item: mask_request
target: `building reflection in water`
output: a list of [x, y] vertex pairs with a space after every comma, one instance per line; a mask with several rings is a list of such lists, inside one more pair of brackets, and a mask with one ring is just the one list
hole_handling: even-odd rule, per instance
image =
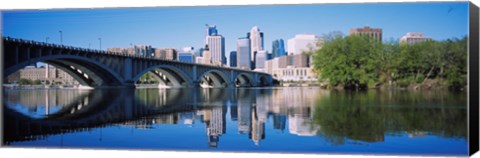
[[[7, 91], [4, 95], [4, 105], [7, 105], [5, 117], [7, 121], [5, 125], [5, 143], [37, 139], [42, 139], [46, 136], [105, 127], [113, 124], [121, 126], [146, 130], [155, 130], [155, 126], [172, 125], [184, 125], [195, 128], [195, 124], [205, 125], [206, 142], [209, 147], [218, 147], [222, 136], [227, 134], [227, 114], [230, 115], [230, 122], [236, 124], [238, 133], [233, 133], [251, 140], [252, 144], [259, 145], [269, 136], [266, 127], [271, 127], [279, 133], [290, 134], [297, 136], [313, 136], [321, 134], [333, 138], [340, 137], [369, 142], [384, 141], [384, 133], [388, 130], [404, 131], [406, 129], [413, 129], [405, 132], [411, 137], [422, 136], [433, 130], [442, 132], [446, 129], [436, 127], [444, 124], [427, 128], [427, 123], [423, 126], [408, 127], [409, 122], [405, 122], [405, 127], [396, 130], [396, 126], [388, 127], [382, 126], [384, 118], [389, 117], [394, 124], [397, 120], [403, 121], [403, 113], [414, 113], [420, 115], [424, 113], [430, 113], [441, 114], [437, 111], [444, 109], [437, 108], [426, 110], [383, 108], [373, 108], [369, 106], [351, 106], [349, 102], [344, 102], [350, 98], [349, 94], [336, 95], [314, 88], [288, 87], [290, 88], [250, 89], [158, 89], [116, 90], [68, 91], [62, 90], [54, 91]], [[448, 122], [444, 120], [455, 118], [462, 122], [465, 117], [458, 117], [466, 110], [462, 109], [451, 109], [443, 114], [447, 118], [433, 117], [433, 122]], [[374, 130], [369, 131], [375, 135], [369, 135], [365, 129], [349, 129], [363, 123], [378, 124]], [[459, 131], [447, 131], [450, 135], [462, 137], [465, 132]], [[344, 118], [350, 116], [346, 118], [348, 122], [338, 122], [339, 118]], [[39, 117], [38, 110], [42, 108], [41, 115], [46, 117]], [[465, 125], [460, 125], [452, 129], [461, 129]], [[344, 135], [344, 133], [352, 133], [355, 135]], [[374, 96], [369, 98], [387, 98]], [[389, 115], [377, 115], [385, 112]], [[344, 129], [343, 133], [335, 129]], [[288, 133], [284, 132], [288, 127]], [[362, 110], [368, 108], [368, 111]]]
[[204, 110], [204, 119], [206, 126], [207, 141], [209, 146], [212, 147], [217, 147], [220, 137], [223, 133], [224, 135], [226, 131], [226, 113], [227, 109], [226, 106], [221, 106], [219, 107], [211, 107], [208, 109]]
[[[42, 92], [34, 91], [21, 91], [5, 93], [5, 103], [14, 111], [22, 111], [20, 107], [26, 107], [30, 113], [22, 113], [21, 120], [28, 117], [26, 124], [30, 126], [51, 126], [51, 124], [69, 124], [68, 128], [90, 129], [88, 128], [103, 127], [109, 124], [116, 124], [121, 126], [146, 130], [153, 129], [155, 125], [166, 124], [184, 124], [192, 128], [195, 123], [205, 123], [208, 146], [217, 147], [221, 136], [226, 134], [226, 117], [228, 109], [232, 121], [237, 121], [238, 132], [243, 135], [248, 134], [248, 138], [252, 140], [255, 145], [259, 145], [261, 140], [265, 139], [265, 125], [269, 115], [273, 117], [273, 125], [275, 130], [284, 131], [288, 120], [290, 120], [289, 129], [290, 133], [301, 135], [307, 135], [316, 131], [310, 130], [311, 110], [312, 103], [303, 101], [315, 94], [301, 89], [296, 89], [289, 91], [266, 89], [194, 89], [190, 91], [179, 89], [138, 89], [133, 93], [129, 91], [106, 91], [102, 90], [82, 91], [75, 90], [67, 91], [63, 90]], [[22, 132], [27, 135], [36, 134], [44, 135], [68, 132], [66, 127], [59, 126], [57, 130], [41, 130], [29, 133]], [[40, 107], [46, 108], [45, 113], [53, 116], [45, 118], [37, 117], [31, 113]], [[54, 111], [50, 110], [55, 106], [60, 106]]]
[[10, 108], [16, 109], [18, 112], [23, 113], [32, 117], [37, 118], [43, 118], [50, 114], [50, 113], [54, 113], [60, 109], [64, 106], [76, 102], [80, 102], [83, 104], [78, 104], [77, 108], [82, 108], [83, 105], [88, 105], [88, 98], [83, 97], [89, 93], [89, 90], [80, 90], [72, 91], [68, 93], [63, 93], [59, 91], [53, 90], [38, 90], [32, 91], [16, 90], [11, 92], [5, 93], [3, 97], [5, 98], [4, 104]]

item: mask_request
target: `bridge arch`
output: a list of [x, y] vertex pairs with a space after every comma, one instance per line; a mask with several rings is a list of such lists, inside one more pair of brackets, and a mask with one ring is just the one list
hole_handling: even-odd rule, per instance
[[265, 75], [259, 75], [258, 78], [258, 82], [257, 86], [269, 86], [271, 82], [271, 77], [269, 77]]
[[99, 62], [89, 58], [80, 56], [66, 55], [51, 55], [53, 56], [46, 57], [30, 58], [30, 60], [26, 62], [19, 63], [14, 66], [10, 67], [6, 67], [4, 75], [7, 76], [21, 69], [34, 63], [41, 62], [53, 65], [59, 69], [63, 70], [77, 80], [80, 84], [93, 87], [110, 86], [121, 86], [124, 80], [117, 73], [107, 66], [102, 64]]
[[228, 87], [230, 83], [228, 82], [230, 81], [226, 74], [221, 71], [212, 69], [213, 70], [210, 70], [206, 71], [197, 78], [199, 83], [203, 80], [207, 79], [207, 83], [208, 82], [212, 84], [211, 86], [215, 88], [222, 87]]
[[234, 79], [234, 83], [236, 87], [249, 87], [254, 85], [254, 80], [252, 76], [246, 73], [240, 73], [236, 75]]
[[[160, 82], [167, 85], [167, 86], [178, 87], [184, 87], [189, 85], [192, 81], [187, 73], [180, 69], [174, 66], [166, 65], [156, 65], [146, 69], [135, 75], [136, 76], [132, 79], [135, 81], [139, 80], [141, 76], [149, 72], [152, 72], [155, 76], [156, 74], [155, 78], [160, 79]], [[170, 82], [165, 81], [167, 80], [162, 79], [162, 76], [165, 76]]]

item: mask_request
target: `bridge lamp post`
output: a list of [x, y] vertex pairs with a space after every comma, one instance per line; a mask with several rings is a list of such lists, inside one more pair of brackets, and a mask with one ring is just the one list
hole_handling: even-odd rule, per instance
[[60, 34], [60, 44], [64, 45], [63, 44], [63, 31], [60, 30], [59, 32]]

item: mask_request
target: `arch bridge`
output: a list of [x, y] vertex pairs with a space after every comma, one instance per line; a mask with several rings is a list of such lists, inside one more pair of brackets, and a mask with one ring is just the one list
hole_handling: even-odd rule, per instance
[[142, 76], [147, 73], [151, 74], [160, 81], [160, 83], [170, 87], [195, 87], [204, 84], [214, 87], [251, 87], [268, 86], [272, 84], [272, 76], [266, 73], [227, 67], [201, 64], [162, 59], [128, 54], [117, 53], [100, 50], [89, 49], [27, 40], [3, 37], [4, 71], [3, 75], [6, 77], [27, 66], [41, 62], [53, 65], [69, 74], [83, 85], [96, 88], [103, 87], [135, 87], [135, 82]]

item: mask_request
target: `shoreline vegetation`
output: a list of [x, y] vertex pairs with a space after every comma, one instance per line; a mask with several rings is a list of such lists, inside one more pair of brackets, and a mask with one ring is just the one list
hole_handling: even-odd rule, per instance
[[321, 49], [307, 53], [313, 55], [314, 71], [318, 74], [319, 82], [326, 83], [326, 89], [364, 90], [371, 89], [446, 89], [454, 91], [462, 91], [466, 90], [467, 82], [467, 36], [460, 39], [455, 38], [442, 41], [436, 41], [432, 40], [413, 44], [400, 44], [394, 41], [386, 43], [376, 40], [367, 36], [355, 35], [344, 37], [327, 35], [326, 41]]

